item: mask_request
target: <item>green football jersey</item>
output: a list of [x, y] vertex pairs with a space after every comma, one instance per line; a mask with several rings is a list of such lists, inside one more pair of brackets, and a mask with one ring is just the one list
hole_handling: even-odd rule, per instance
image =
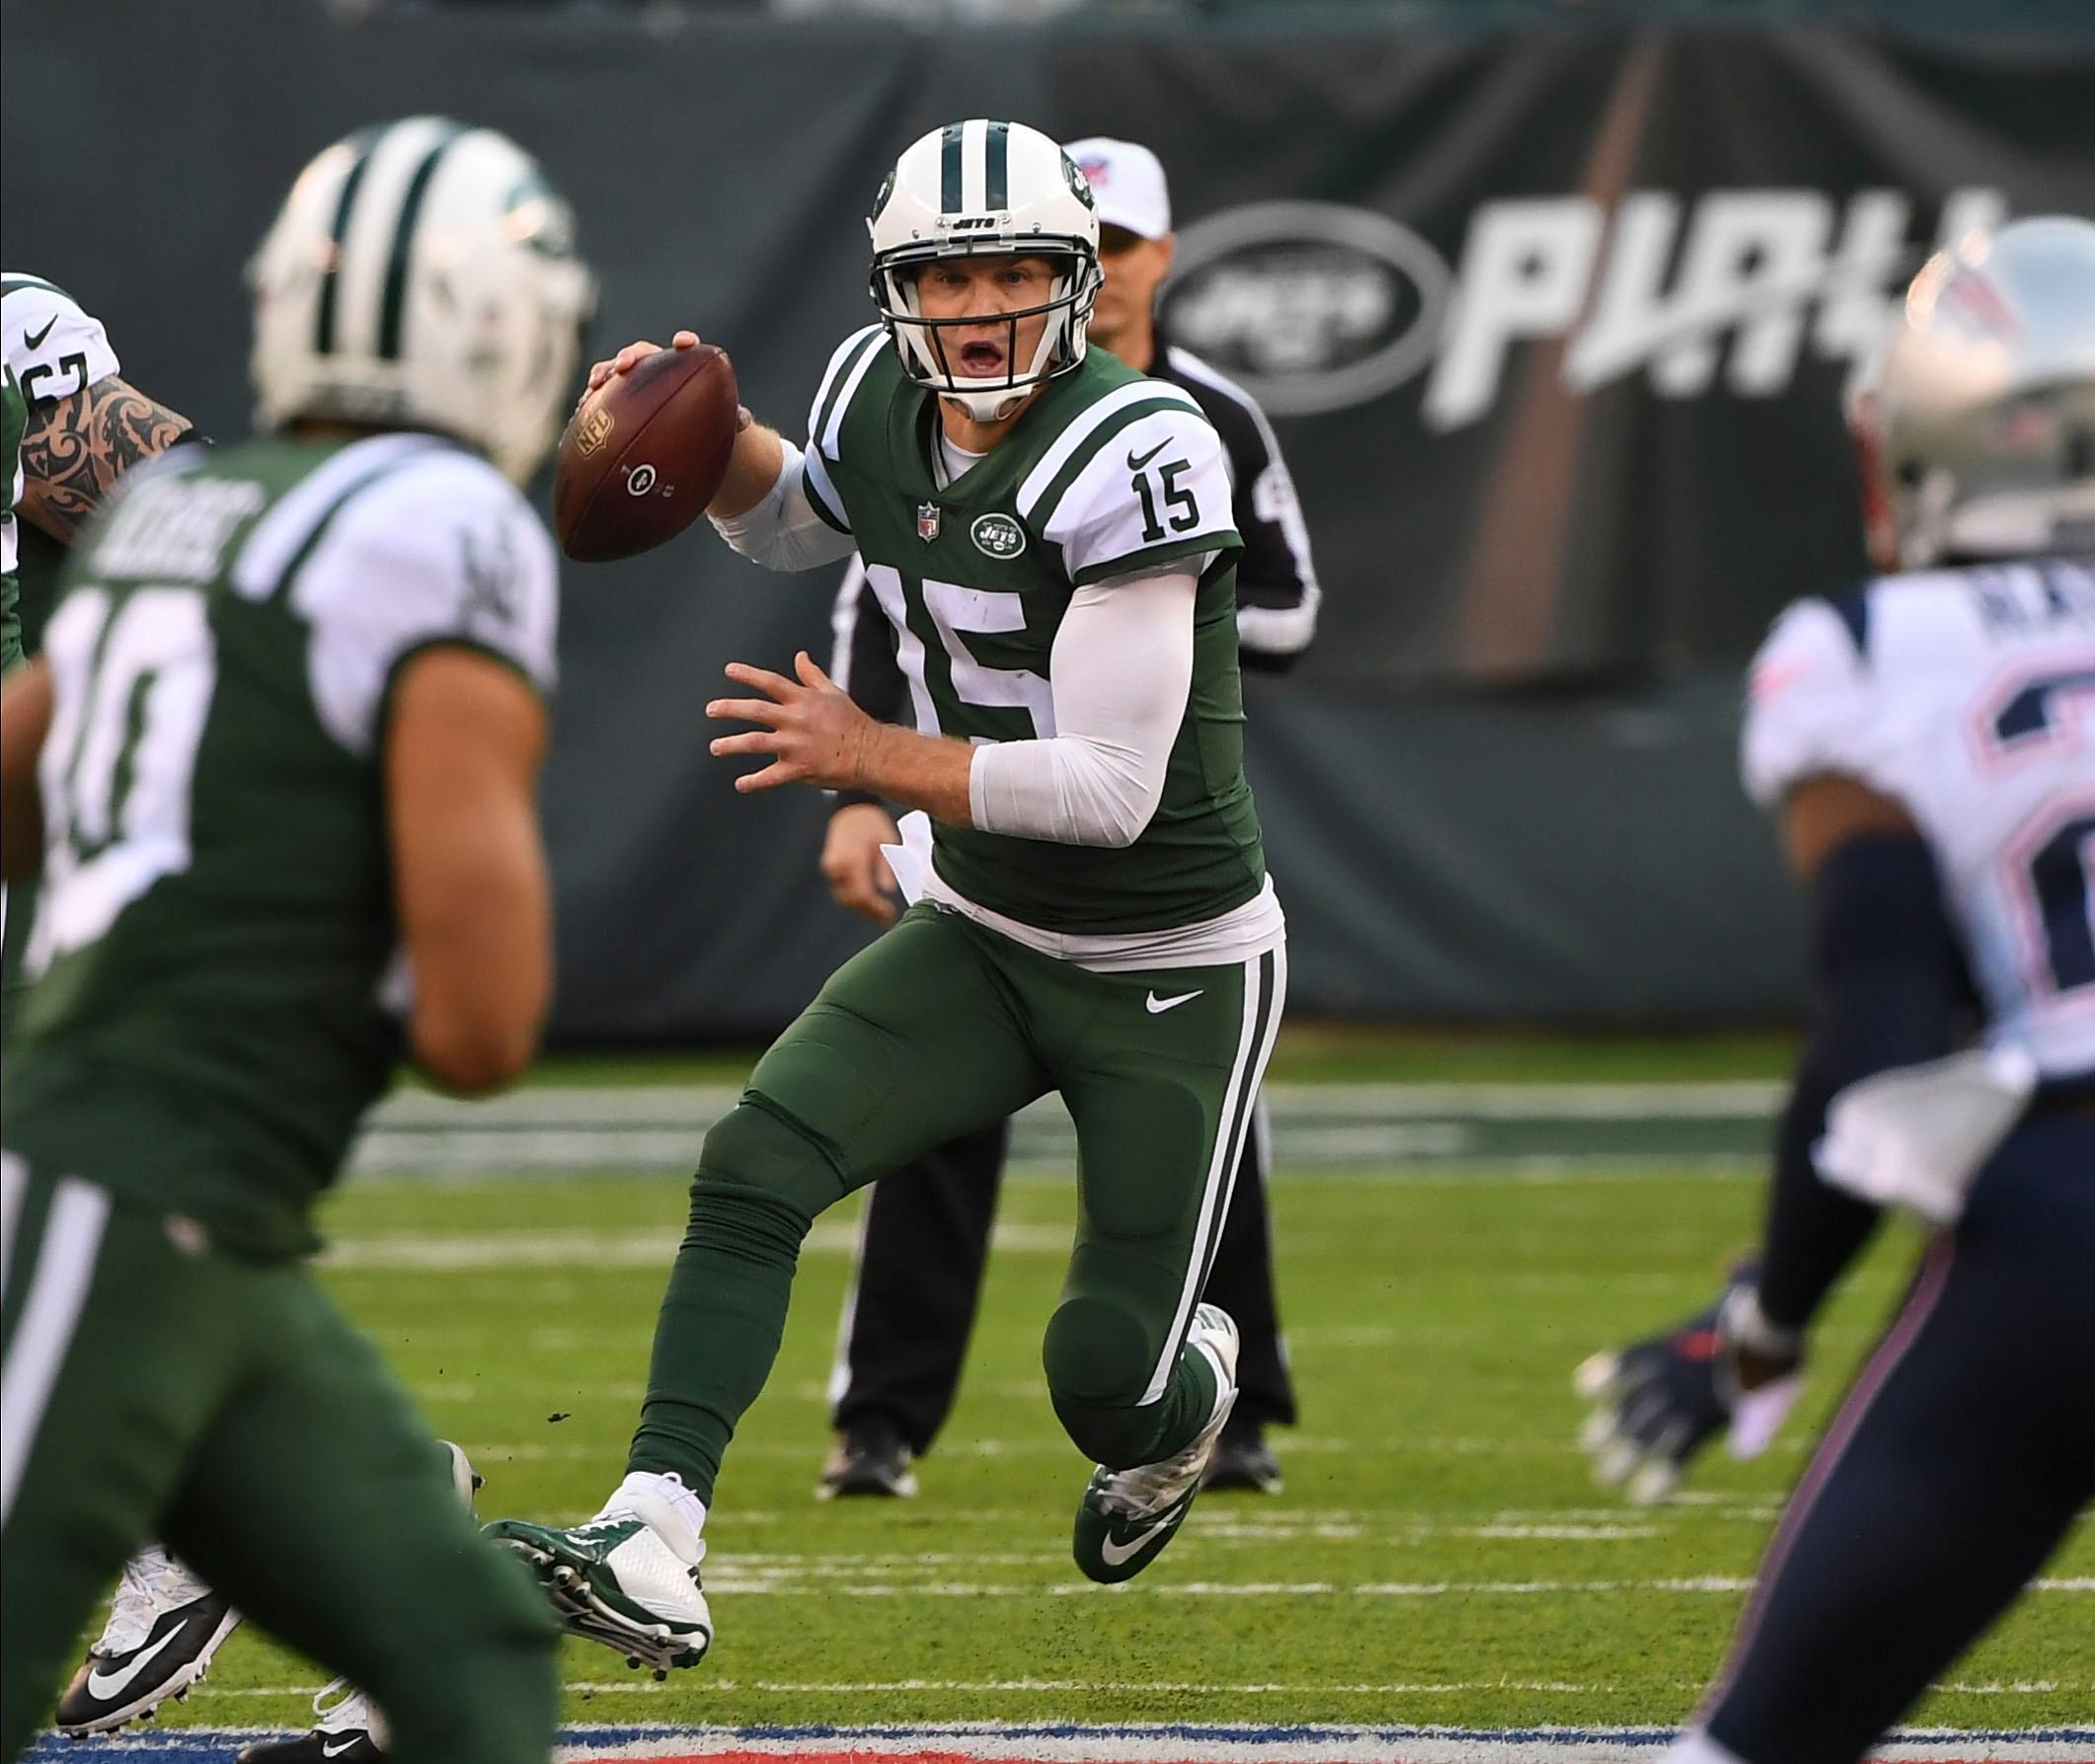
[[429, 646], [470, 646], [505, 659], [543, 690], [552, 675], [558, 576], [550, 537], [521, 496], [482, 459], [427, 435], [398, 433], [346, 442], [265, 440], [214, 453], [185, 448], [129, 479], [72, 553], [44, 641], [55, 710], [39, 767], [46, 829], [43, 885], [27, 959], [34, 985], [6, 1056], [7, 1144], [35, 1162], [61, 1154], [123, 1197], [202, 1219], [222, 1242], [266, 1255], [309, 1247], [308, 1202], [337, 1174], [359, 1116], [389, 1080], [412, 982], [399, 956], [383, 787], [383, 720], [401, 664]]
[[1237, 537], [1225, 452], [1208, 421], [1183, 389], [1142, 376], [1101, 350], [1049, 382], [998, 445], [950, 484], [933, 480], [938, 420], [935, 396], [908, 378], [879, 326], [850, 338], [834, 356], [811, 413], [807, 480], [815, 510], [855, 540], [871, 585], [898, 636], [897, 661], [908, 682], [918, 729], [978, 742], [1049, 738], [1055, 733], [1049, 660], [1056, 634], [1077, 589], [1206, 557], [1197, 600], [1193, 684], [1154, 817], [1127, 848], [1065, 845], [940, 823], [934, 828], [934, 861], [941, 879], [969, 900], [1031, 926], [1065, 935], [1109, 935], [1172, 929], [1217, 917], [1259, 895], [1265, 877], [1259, 825], [1243, 767], [1243, 711], [1233, 593]]

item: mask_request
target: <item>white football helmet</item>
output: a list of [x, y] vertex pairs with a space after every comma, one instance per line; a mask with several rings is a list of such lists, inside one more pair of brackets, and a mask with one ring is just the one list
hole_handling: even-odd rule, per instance
[[1886, 568], [1920, 569], [1946, 557], [2034, 555], [2095, 547], [2095, 224], [2069, 216], [2019, 219], [1991, 233], [1975, 232], [1930, 260], [1916, 276], [1849, 412], [1862, 451], [1866, 519], [1876, 560]]
[[[868, 223], [873, 247], [872, 292], [905, 372], [919, 384], [961, 404], [978, 421], [995, 422], [1014, 411], [1033, 387], [1082, 362], [1091, 313], [1101, 284], [1095, 203], [1087, 181], [1052, 138], [1023, 123], [974, 117], [930, 131], [905, 150], [883, 186]], [[1011, 324], [1005, 375], [992, 380], [955, 374], [940, 336], [942, 329], [981, 319], [931, 321], [921, 318], [914, 278], [923, 265], [950, 257], [1016, 254], [1048, 256], [1060, 265], [1048, 303], [997, 316]], [[1017, 359], [1017, 322], [1044, 312], [1048, 319], [1033, 360], [1022, 369]]]
[[485, 452], [513, 482], [526, 480], [558, 436], [579, 364], [582, 328], [594, 309], [595, 281], [576, 254], [573, 212], [529, 155], [502, 133], [433, 116], [415, 116], [361, 130], [324, 150], [300, 175], [250, 268], [257, 316], [251, 370], [265, 428], [305, 418], [444, 431]]

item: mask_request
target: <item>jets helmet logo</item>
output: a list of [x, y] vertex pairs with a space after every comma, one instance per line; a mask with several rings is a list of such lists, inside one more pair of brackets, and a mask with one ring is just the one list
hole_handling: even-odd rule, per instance
[[1087, 209], [1096, 209], [1096, 199], [1089, 180], [1084, 172], [1066, 153], [1061, 156], [1061, 165], [1066, 180], [1072, 192]]

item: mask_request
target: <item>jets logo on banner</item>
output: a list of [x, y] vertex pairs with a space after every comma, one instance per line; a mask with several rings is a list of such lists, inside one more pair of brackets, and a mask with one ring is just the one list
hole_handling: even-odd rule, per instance
[[1320, 201], [1266, 202], [1222, 211], [1185, 230], [1164, 310], [1173, 336], [1238, 381], [1273, 415], [1308, 415], [1372, 402], [1425, 375], [1420, 418], [1430, 430], [1456, 430], [1488, 416], [1524, 347], [1557, 345], [1559, 384], [1580, 396], [1643, 372], [1659, 398], [1772, 397], [1786, 391], [1807, 354], [1859, 369], [1881, 333], [1893, 302], [1930, 248], [2008, 218], [2004, 196], [1989, 188], [1953, 192], [1924, 235], [1913, 199], [1901, 190], [1860, 190], [1843, 200], [1814, 189], [1716, 190], [1690, 197], [1664, 191], [1634, 191], [1610, 205], [1582, 194], [1488, 201], [1472, 209], [1455, 264], [1412, 228], [1366, 208]]

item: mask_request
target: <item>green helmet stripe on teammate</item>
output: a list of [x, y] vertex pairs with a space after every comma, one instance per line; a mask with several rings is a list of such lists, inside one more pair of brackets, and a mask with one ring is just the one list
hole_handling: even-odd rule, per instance
[[576, 254], [573, 213], [530, 157], [504, 136], [438, 116], [414, 116], [351, 135], [325, 149], [303, 172], [253, 262], [257, 322], [252, 367], [262, 425], [274, 428], [299, 418], [436, 429], [486, 452], [513, 482], [526, 480], [553, 444], [572, 392], [582, 327], [594, 308], [594, 279]]

